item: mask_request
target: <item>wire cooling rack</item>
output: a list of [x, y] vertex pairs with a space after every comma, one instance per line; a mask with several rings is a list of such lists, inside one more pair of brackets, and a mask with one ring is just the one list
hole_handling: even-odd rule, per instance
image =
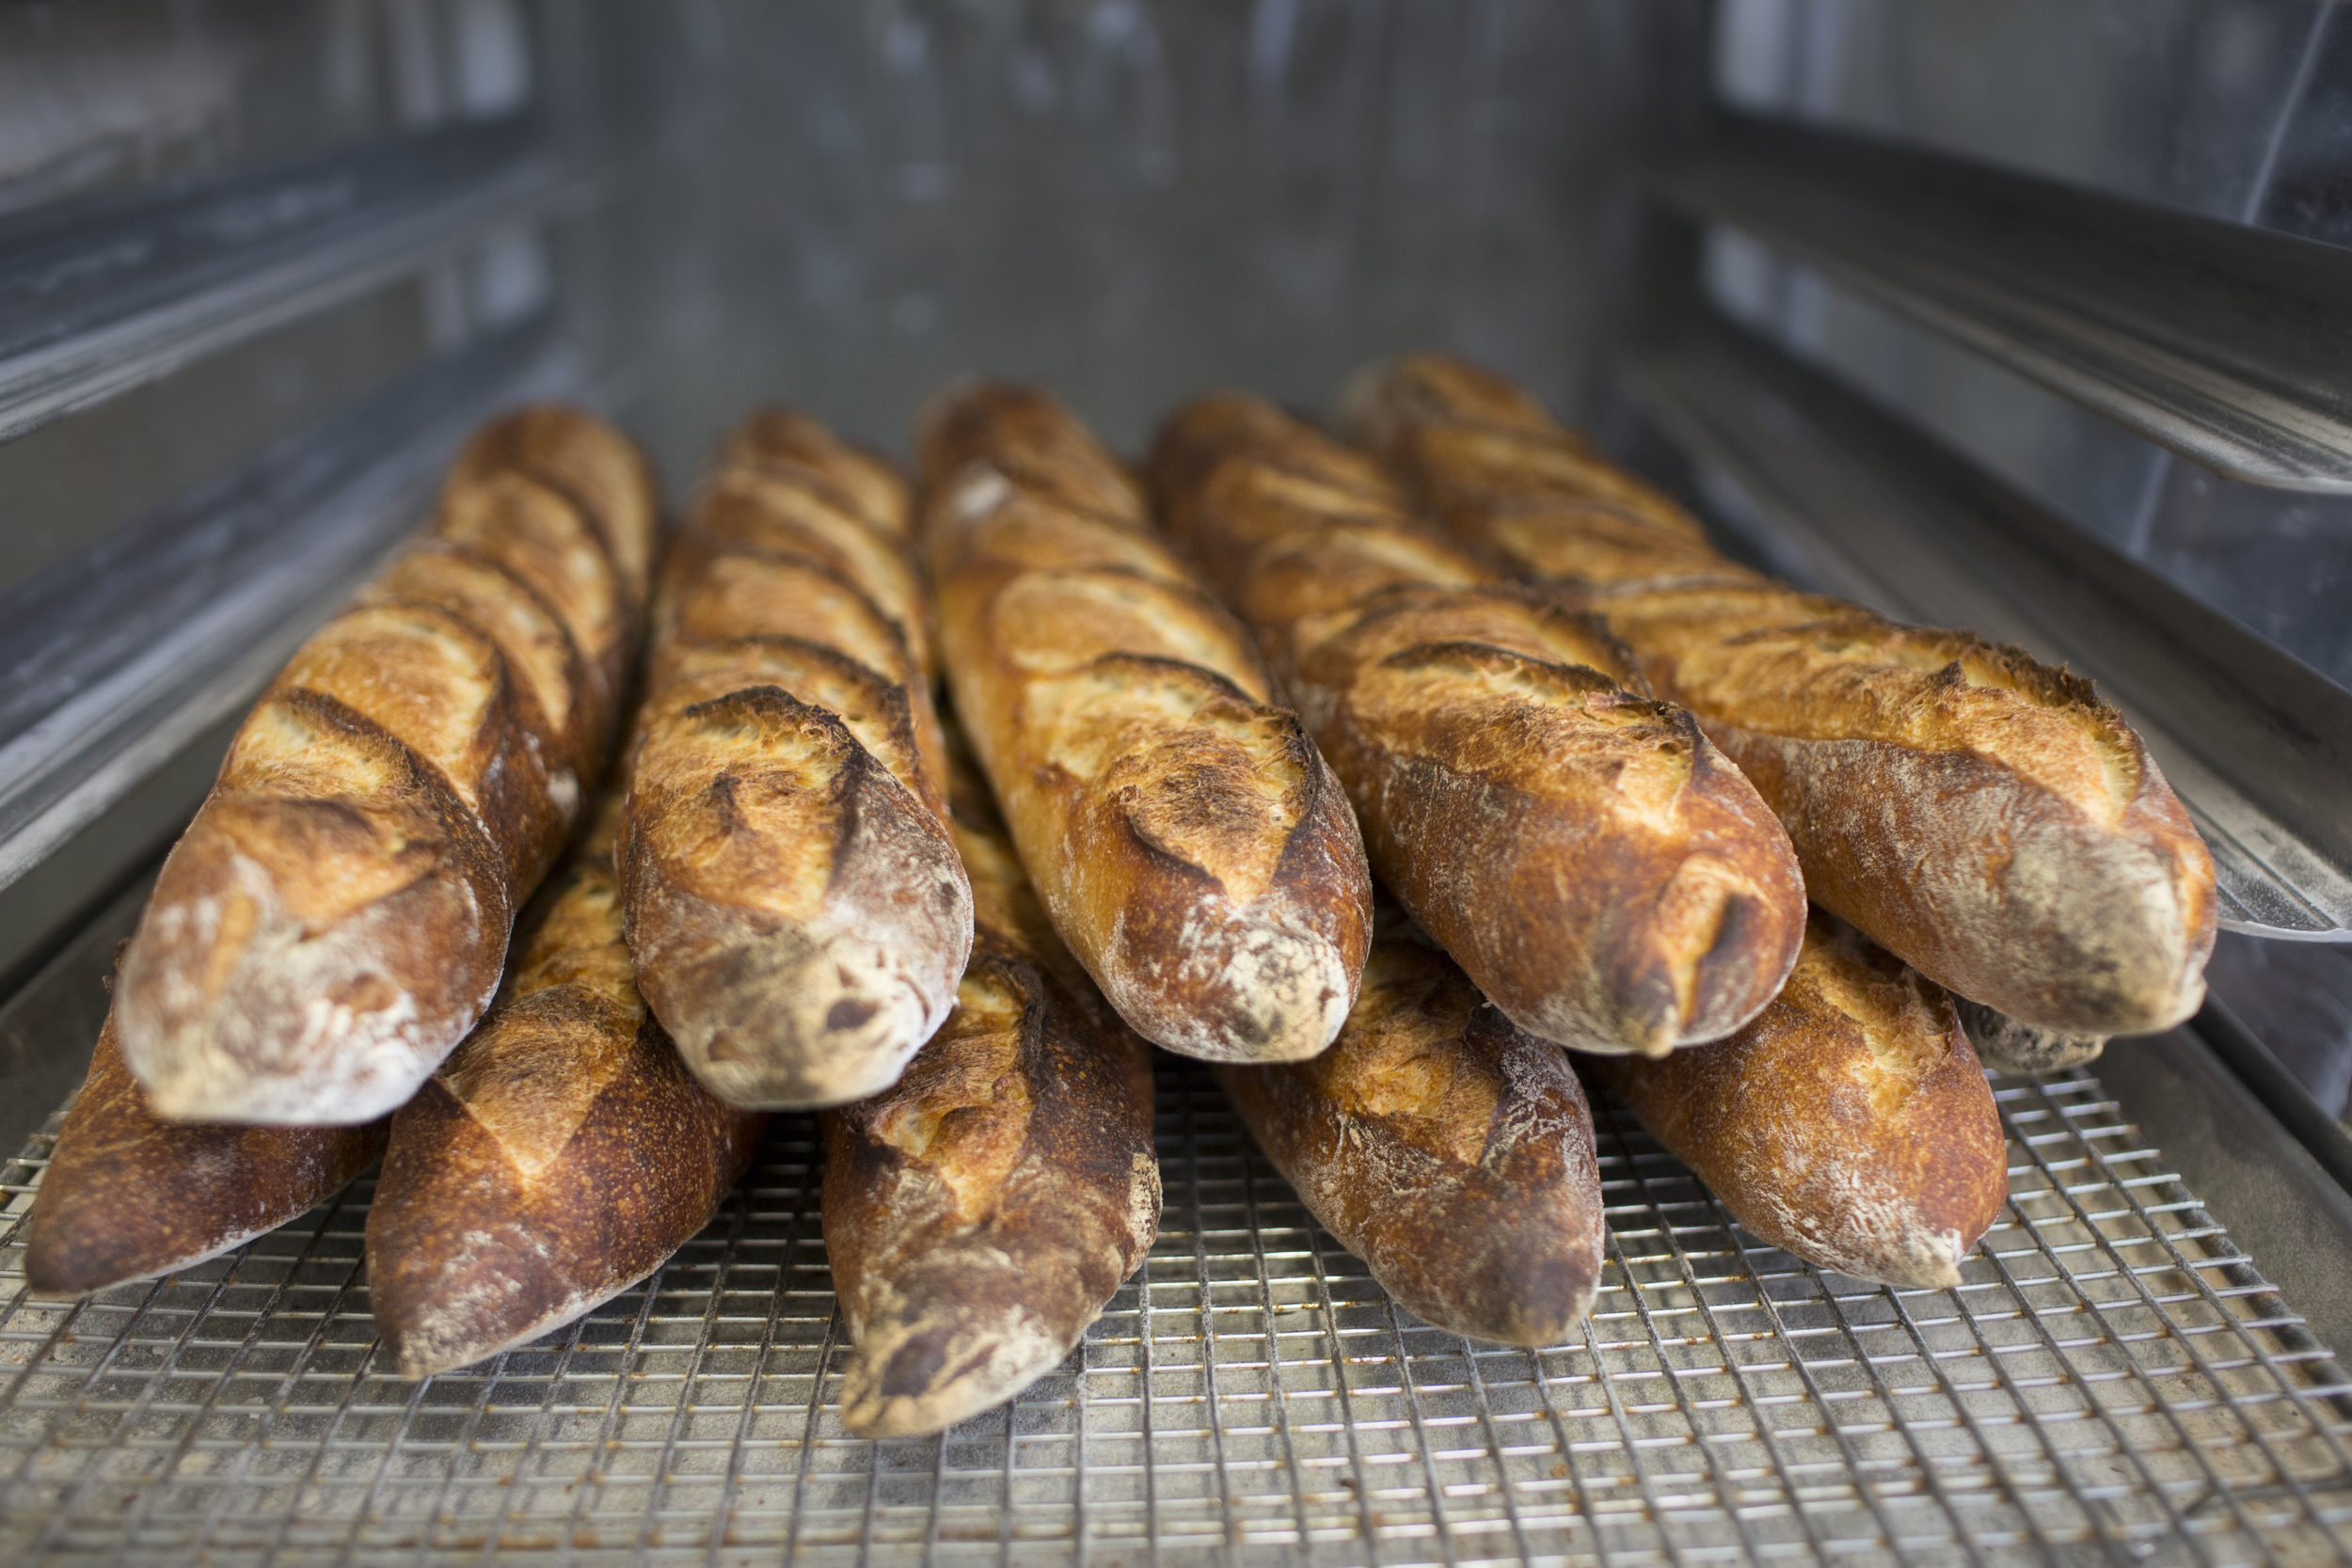
[[15, 1236], [51, 1140], [44, 1133], [5, 1173], [10, 1222], [0, 1266], [0, 1560], [332, 1564], [471, 1561], [1144, 1564], [1836, 1561], [2201, 1563], [2338, 1561], [2352, 1540], [2352, 1403], [2337, 1366], [2086, 1074], [1994, 1085], [2010, 1137], [2011, 1203], [1952, 1291], [1896, 1292], [1818, 1273], [1740, 1231], [1705, 1189], [1613, 1105], [1597, 1107], [1613, 1245], [1598, 1306], [1577, 1341], [1537, 1353], [1472, 1346], [1397, 1309], [1258, 1156], [1209, 1078], [1172, 1058], [1161, 1064], [1159, 1136], [1168, 1199], [1158, 1246], [1067, 1363], [1014, 1403], [936, 1438], [861, 1442], [840, 1427], [836, 1394], [849, 1349], [834, 1309], [817, 1215], [817, 1146], [808, 1117], [781, 1118], [752, 1175], [714, 1224], [654, 1278], [575, 1325], [469, 1372], [404, 1385], [374, 1344], [359, 1262], [370, 1180], [273, 1235], [208, 1266], [66, 1307], [24, 1299]]

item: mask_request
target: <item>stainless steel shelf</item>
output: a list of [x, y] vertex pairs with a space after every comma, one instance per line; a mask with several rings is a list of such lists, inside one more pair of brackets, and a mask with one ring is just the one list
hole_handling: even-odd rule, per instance
[[1842, 135], [1735, 114], [1721, 118], [1701, 151], [1658, 171], [1658, 194], [1691, 214], [1731, 225], [2184, 456], [2234, 480], [2294, 490], [2352, 492], [2352, 323], [2342, 305], [2352, 293], [2352, 250]]
[[0, 219], [0, 440], [165, 375], [181, 365], [447, 259], [487, 233], [580, 207], [594, 195], [596, 181], [537, 149], [528, 121], [511, 119], [406, 135], [249, 169], [146, 186]]
[[1967, 626], [2090, 675], [2131, 720], [2215, 851], [2224, 925], [2267, 936], [2344, 941], [2352, 931], [2352, 816], [2343, 809], [2344, 781], [2352, 775], [2352, 695], [2143, 567], [2130, 562], [1826, 376], [1717, 318], [1695, 320], [1687, 330], [1634, 356], [1628, 387], [1643, 408], [1690, 453], [1724, 475], [1759, 510], [1776, 543], [1799, 551], [1798, 576], [1907, 623]]
[[[846, 1345], [818, 1229], [814, 1124], [786, 1117], [723, 1215], [656, 1276], [574, 1326], [473, 1370], [410, 1386], [394, 1378], [374, 1342], [358, 1260], [369, 1181], [293, 1226], [189, 1274], [66, 1307], [25, 1300], [11, 1240], [0, 1247], [0, 1555], [18, 1561], [405, 1564], [431, 1561], [1188, 1563], [1799, 1560], [2226, 1562], [2333, 1560], [2352, 1547], [2352, 1389], [2295, 1313], [2089, 1074], [1994, 1085], [2010, 1140], [2011, 1203], [1952, 1291], [1900, 1293], [1820, 1274], [1749, 1237], [1620, 1111], [1599, 1107], [1612, 1247], [1599, 1306], [1577, 1341], [1531, 1353], [1470, 1345], [1405, 1315], [1302, 1211], [1199, 1069], [1164, 1059], [1158, 1128], [1168, 1202], [1158, 1246], [1066, 1364], [1011, 1405], [936, 1438], [862, 1442], [841, 1429], [836, 1399]], [[5, 1173], [9, 1215], [26, 1212], [49, 1142], [43, 1134]]]

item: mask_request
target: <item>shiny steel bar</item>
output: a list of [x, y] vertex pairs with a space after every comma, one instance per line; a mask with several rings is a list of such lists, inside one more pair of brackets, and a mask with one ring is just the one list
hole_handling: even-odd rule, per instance
[[1894, 416], [1721, 318], [1702, 319], [1692, 330], [1638, 353], [1629, 366], [1629, 390], [1662, 429], [1763, 512], [1769, 531], [1798, 546], [1810, 582], [1906, 622], [1967, 626], [2090, 675], [2130, 718], [2214, 849], [2225, 926], [2264, 935], [2338, 941], [2352, 936], [2352, 817], [2343, 810], [2343, 780], [2352, 776], [2352, 696], [2275, 646], [2018, 494]]
[[1656, 170], [1652, 189], [1672, 207], [1736, 228], [2137, 433], [2231, 479], [2308, 492], [2352, 492], [2352, 250], [1927, 153], [1758, 118], [1724, 116], [1696, 152]]
[[418, 271], [498, 227], [528, 222], [588, 195], [593, 182], [541, 150], [528, 122], [517, 118], [417, 133], [366, 145], [60, 203], [0, 219], [0, 440], [169, 373], [181, 365]]

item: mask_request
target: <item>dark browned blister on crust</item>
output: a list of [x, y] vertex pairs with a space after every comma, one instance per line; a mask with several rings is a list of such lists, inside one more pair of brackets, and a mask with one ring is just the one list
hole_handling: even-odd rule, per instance
[[1052, 924], [1112, 1005], [1150, 1041], [1209, 1060], [1292, 1061], [1324, 1050], [1346, 1015], [1369, 935], [1370, 883], [1355, 818], [1337, 782], [1295, 715], [1282, 707], [1248, 636], [1150, 527], [1132, 479], [1066, 408], [1032, 388], [977, 386], [943, 397], [928, 411], [920, 440], [927, 487], [921, 528], [955, 702]]
[[82, 1296], [119, 1283], [167, 1275], [219, 1255], [297, 1217], [339, 1191], [384, 1150], [386, 1129], [382, 1120], [359, 1126], [249, 1127], [168, 1122], [155, 1117], [119, 1055], [115, 1021], [109, 1012], [84, 1085], [69, 1108], [36, 1194], [23, 1263], [27, 1285], [37, 1296]]
[[1821, 1268], [1874, 1282], [1921, 1290], [1960, 1284], [1959, 1264], [1998, 1217], [2007, 1196], [2007, 1148], [1995, 1104], [1948, 994], [1851, 929], [1818, 913], [1808, 927], [1804, 953], [1780, 996], [1756, 1020], [1730, 1038], [1654, 1061], [1581, 1055], [1578, 1068], [1625, 1101], [1661, 1144], [1692, 1168], [1746, 1229]]
[[805, 417], [769, 409], [737, 432], [727, 463], [707, 481], [661, 575], [645, 705], [637, 724], [618, 859], [640, 987], [693, 1073], [716, 1094], [735, 1104], [775, 1108], [839, 1104], [886, 1087], [946, 1017], [971, 942], [971, 893], [946, 819], [938, 721], [931, 704], [926, 609], [902, 545], [907, 496], [885, 463], [840, 443]]
[[2020, 1075], [2041, 1075], [2086, 1065], [2103, 1054], [2106, 1036], [2068, 1033], [2024, 1023], [1979, 1003], [1955, 997], [1961, 1022], [1982, 1065], [1998, 1073]]
[[542, 1336], [646, 1277], [707, 1222], [752, 1157], [766, 1116], [728, 1107], [696, 1083], [634, 989], [611, 853], [612, 811], [548, 898], [505, 996], [392, 1121], [388, 1153], [366, 1227], [370, 1309], [403, 1377], [421, 1378], [471, 1363]]
[[576, 824], [584, 788], [608, 756], [620, 683], [635, 644], [657, 514], [644, 460], [620, 433], [579, 410], [540, 406], [492, 420], [457, 459], [433, 526], [294, 656], [236, 736], [213, 792], [168, 859], [123, 962], [116, 1009], [123, 1057], [159, 1115], [180, 1119], [301, 1125], [365, 1122], [400, 1105], [481, 1015], [498, 983], [514, 915]]
[[1384, 1290], [1426, 1323], [1478, 1339], [1535, 1347], [1565, 1341], [1593, 1305], [1606, 1251], [1603, 1205], [1591, 1118], [1583, 1093], [1558, 1047], [1514, 1026], [1435, 948], [1401, 934], [1376, 940], [1357, 1006], [1332, 1050], [1309, 1062], [1264, 1068], [1219, 1067], [1217, 1075], [1260, 1145], [1326, 1229], [1367, 1263]]
[[1652, 701], [1629, 652], [1598, 622], [1539, 590], [1497, 583], [1486, 566], [1417, 523], [1376, 467], [1256, 399], [1225, 394], [1190, 404], [1162, 431], [1152, 461], [1161, 520], [1202, 562], [1253, 628], [1358, 811], [1372, 863], [1407, 910], [1517, 1024], [1546, 1038], [1593, 1050], [1655, 1053], [1727, 1035], [1765, 1006], [1793, 961], [1804, 921], [1804, 887], [1786, 837], [1755, 790], [1682, 710]]
[[1118, 1020], [1050, 934], [980, 784], [962, 789], [957, 829], [980, 911], [976, 950], [949, 1019], [894, 1087], [872, 1100], [824, 1113], [823, 1229], [838, 1298], [857, 1352], [840, 1398], [846, 1425], [866, 1436], [934, 1433], [1009, 1399], [1060, 1363], [1152, 1244], [1160, 1205], [1148, 1047]]
[[2184, 1021], [2200, 1004], [2217, 913], [2211, 858], [2185, 810], [2126, 722], [2082, 680], [1966, 633], [1901, 627], [1858, 607], [1776, 584], [1715, 554], [1692, 520], [1665, 498], [1599, 457], [1497, 377], [1438, 355], [1370, 368], [1351, 384], [1343, 411], [1353, 436], [1387, 458], [1413, 494], [1464, 540], [1510, 562], [1520, 575], [1570, 588], [1632, 648], [1655, 692], [1694, 712], [1711, 739], [1747, 774], [1788, 831], [1810, 895], [1949, 989], [2040, 1029], [2084, 1036], [2153, 1032]]

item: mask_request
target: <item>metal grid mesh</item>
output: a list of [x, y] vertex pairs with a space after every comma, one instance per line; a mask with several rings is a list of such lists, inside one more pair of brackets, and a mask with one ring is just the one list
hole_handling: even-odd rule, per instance
[[[224, 1260], [67, 1307], [24, 1299], [12, 1217], [0, 1269], [0, 1560], [374, 1564], [528, 1556], [573, 1562], [967, 1561], [1462, 1563], [1525, 1559], [1630, 1565], [1753, 1560], [2185, 1563], [2335, 1561], [2352, 1546], [2352, 1402], [2336, 1366], [2086, 1075], [1995, 1085], [2010, 1142], [2010, 1206], [1951, 1292], [1894, 1292], [1820, 1274], [1738, 1230], [1709, 1194], [1614, 1106], [1597, 1107], [1613, 1246], [1599, 1303], [1578, 1343], [1536, 1353], [1470, 1346], [1398, 1310], [1273, 1174], [1204, 1074], [1164, 1060], [1159, 1131], [1168, 1201], [1158, 1247], [1068, 1362], [1014, 1403], [937, 1438], [861, 1442], [841, 1429], [835, 1397], [846, 1354], [817, 1223], [814, 1124], [783, 1117], [742, 1191], [655, 1279], [540, 1343], [469, 1372], [405, 1386], [376, 1354], [358, 1262], [369, 1183]], [[50, 1136], [5, 1169], [8, 1216], [25, 1212]]]

